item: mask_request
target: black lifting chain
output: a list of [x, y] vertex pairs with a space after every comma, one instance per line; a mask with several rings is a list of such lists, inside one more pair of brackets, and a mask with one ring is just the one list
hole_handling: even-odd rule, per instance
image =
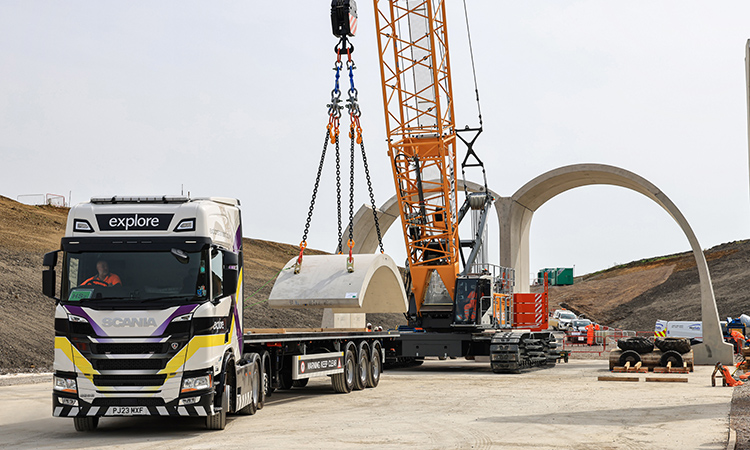
[[337, 253], [343, 253], [341, 210], [341, 183], [340, 164], [339, 123], [342, 109], [340, 95], [339, 80], [343, 64], [341, 60], [342, 54], [347, 56], [346, 66], [349, 73], [350, 87], [346, 104], [351, 119], [350, 134], [349, 221], [348, 237], [349, 257], [347, 261], [347, 271], [353, 271], [353, 263], [352, 250], [354, 245], [353, 236], [354, 202], [355, 141], [360, 144], [367, 184], [380, 251], [384, 253], [382, 238], [365, 150], [360, 123], [361, 112], [358, 102], [358, 94], [354, 84], [353, 70], [356, 68], [351, 57], [353, 47], [350, 43], [347, 48], [347, 39], [343, 38], [336, 47], [337, 59], [334, 68], [336, 72], [334, 88], [331, 93], [331, 101], [328, 105], [329, 120], [309, 209], [300, 248], [299, 256], [294, 266], [294, 273], [299, 273], [309, 231], [326, 154], [329, 143], [334, 143], [335, 147], [338, 235]]

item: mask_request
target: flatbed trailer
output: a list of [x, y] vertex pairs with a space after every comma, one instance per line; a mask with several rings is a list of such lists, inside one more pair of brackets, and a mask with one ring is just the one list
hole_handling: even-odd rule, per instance
[[394, 332], [370, 332], [360, 329], [246, 329], [244, 336], [244, 350], [247, 355], [258, 355], [261, 361], [262, 375], [262, 401], [276, 389], [290, 389], [294, 387], [304, 387], [310, 378], [330, 375], [334, 391], [344, 393], [365, 388], [373, 388], [378, 385], [385, 361], [385, 348], [392, 345], [393, 340], [400, 335]]

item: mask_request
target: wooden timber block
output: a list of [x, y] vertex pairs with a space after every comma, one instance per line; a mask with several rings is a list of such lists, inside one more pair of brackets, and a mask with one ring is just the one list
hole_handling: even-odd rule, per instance
[[628, 373], [649, 373], [648, 368], [632, 368], [627, 370]]
[[599, 376], [597, 381], [618, 381], [633, 382], [637, 382], [639, 381], [639, 377], [633, 377], [613, 376]]
[[669, 373], [669, 368], [665, 367], [654, 367], [653, 370], [654, 373]]
[[688, 382], [688, 378], [684, 377], [646, 377], [645, 380], [647, 382], [679, 382], [686, 383]]
[[611, 371], [615, 373], [622, 373], [627, 371], [628, 370], [624, 367], [622, 366], [613, 367]]

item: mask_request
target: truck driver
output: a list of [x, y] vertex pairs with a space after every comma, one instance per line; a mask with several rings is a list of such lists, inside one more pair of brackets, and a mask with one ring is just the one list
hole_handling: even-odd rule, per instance
[[121, 281], [118, 275], [109, 272], [108, 262], [104, 260], [99, 260], [97, 263], [97, 268], [98, 274], [84, 281], [80, 286], [96, 286], [109, 287], [121, 284]]

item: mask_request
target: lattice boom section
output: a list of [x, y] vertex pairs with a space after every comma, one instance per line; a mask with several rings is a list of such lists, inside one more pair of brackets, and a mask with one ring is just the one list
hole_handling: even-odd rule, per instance
[[454, 141], [447, 141], [443, 139], [433, 139], [429, 144], [423, 140], [417, 143], [396, 145], [391, 146], [393, 169], [401, 213], [403, 230], [411, 265], [416, 266], [421, 264], [438, 265], [452, 265], [457, 261], [459, 244], [456, 224], [456, 203], [455, 194], [456, 186], [454, 169], [455, 165]]
[[375, 5], [384, 99], [386, 110], [386, 125], [390, 139], [426, 136], [449, 136], [454, 134], [453, 106], [444, 1], [420, 0], [404, 0], [398, 1], [374, 0]]

